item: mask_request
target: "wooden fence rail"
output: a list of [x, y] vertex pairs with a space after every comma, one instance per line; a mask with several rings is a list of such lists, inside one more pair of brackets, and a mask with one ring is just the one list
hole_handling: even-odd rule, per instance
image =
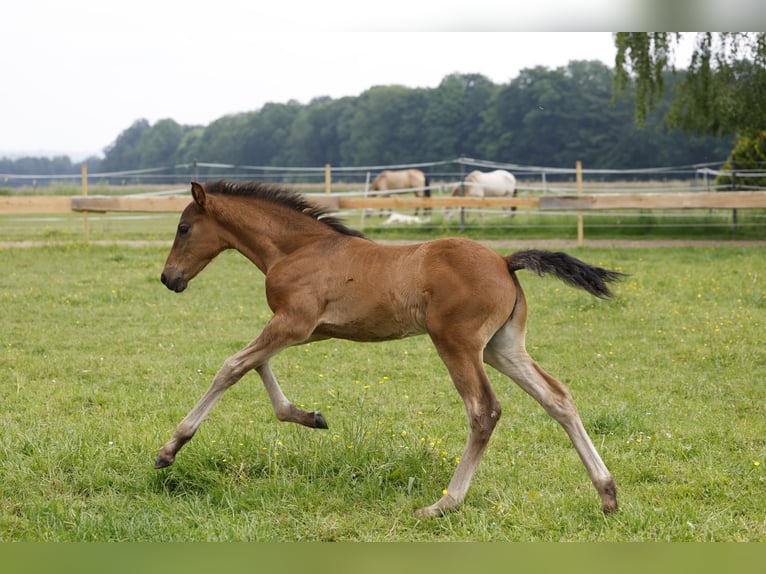
[[660, 209], [727, 209], [766, 208], [766, 192], [696, 192], [692, 193], [641, 193], [617, 194], [561, 195], [540, 197], [539, 210], [598, 210], [643, 209], [647, 210]]
[[80, 212], [94, 212], [98, 213], [111, 212], [180, 212], [191, 200], [191, 196], [174, 195], [170, 196], [71, 196], [71, 211]]
[[[453, 197], [438, 197], [424, 198], [395, 196], [391, 197], [366, 197], [320, 194], [304, 194], [305, 198], [315, 204], [332, 211], [351, 209], [384, 209], [466, 207], [473, 208], [523, 207], [538, 208], [540, 203], [539, 198], [533, 197], [501, 198]], [[71, 198], [71, 211], [82, 212], [172, 212], [181, 211], [192, 199], [188, 196], [75, 196]]]
[[0, 215], [44, 214], [61, 213], [67, 213], [72, 211], [72, 198], [65, 196], [0, 196]]

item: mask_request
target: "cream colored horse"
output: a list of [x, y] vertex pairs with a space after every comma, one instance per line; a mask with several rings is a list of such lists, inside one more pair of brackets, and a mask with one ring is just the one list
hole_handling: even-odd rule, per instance
[[[424, 172], [418, 169], [406, 169], [402, 170], [385, 170], [378, 174], [371, 184], [369, 190], [381, 196], [388, 196], [395, 191], [409, 191], [414, 192], [417, 197], [430, 197], [431, 195], [429, 178]], [[427, 214], [430, 210], [426, 209], [423, 211]], [[417, 215], [419, 210], [417, 208], [414, 213]]]
[[[452, 196], [479, 197], [504, 197], [509, 196], [516, 197], [517, 193], [515, 176], [506, 170], [496, 170], [489, 172], [484, 172], [477, 170], [473, 170], [453, 190]], [[453, 213], [451, 209], [446, 214], [451, 217]], [[515, 207], [511, 207], [509, 211], [515, 211]]]

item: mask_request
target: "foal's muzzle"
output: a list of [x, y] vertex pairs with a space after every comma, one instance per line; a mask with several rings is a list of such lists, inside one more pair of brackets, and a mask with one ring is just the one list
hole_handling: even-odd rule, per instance
[[179, 293], [186, 289], [188, 282], [183, 277], [183, 273], [166, 270], [161, 275], [161, 282], [169, 289], [175, 292]]

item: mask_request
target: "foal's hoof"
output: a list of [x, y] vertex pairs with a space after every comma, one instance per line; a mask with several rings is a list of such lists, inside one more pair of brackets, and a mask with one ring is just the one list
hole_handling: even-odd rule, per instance
[[449, 494], [445, 494], [439, 501], [430, 506], [418, 509], [414, 513], [415, 518], [422, 520], [441, 517], [445, 515], [449, 511], [456, 509], [461, 504]]
[[618, 510], [616, 487], [614, 481], [611, 477], [600, 490], [600, 494], [602, 502], [602, 508], [605, 515], [616, 514]]
[[618, 505], [616, 500], [608, 502], [602, 505], [603, 514], [608, 515], [617, 514], [619, 511]]
[[421, 520], [425, 520], [440, 517], [444, 515], [444, 511], [433, 507], [425, 507], [416, 510], [413, 514], [416, 519]]
[[158, 455], [155, 460], [154, 467], [155, 469], [159, 469], [167, 467], [173, 464], [174, 459], [165, 458], [161, 455]]
[[320, 412], [315, 412], [314, 415], [315, 428], [323, 429], [327, 429], [329, 428], [323, 416]]

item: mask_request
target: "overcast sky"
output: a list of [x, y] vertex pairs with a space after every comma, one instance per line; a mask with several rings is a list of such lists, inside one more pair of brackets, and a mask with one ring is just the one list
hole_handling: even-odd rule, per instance
[[615, 51], [611, 32], [494, 32], [526, 29], [571, 30], [579, 28], [610, 30], [610, 25], [632, 15], [631, 8], [613, 0], [534, 0], [533, 6], [550, 8], [542, 13], [518, 6], [518, 2], [431, 0], [385, 0], [386, 11], [375, 11], [366, 0], [222, 0], [203, 2], [171, 0], [5, 0], [0, 9], [0, 155], [27, 153], [37, 155], [64, 153], [76, 158], [99, 153], [138, 118], [155, 121], [169, 117], [182, 124], [207, 124], [223, 115], [260, 109], [265, 102], [309, 101], [316, 96], [355, 96], [375, 85], [399, 84], [411, 87], [436, 87], [443, 77], [454, 72], [483, 74], [496, 83], [507, 83], [522, 69], [539, 65], [553, 68], [566, 65], [570, 60], [597, 59], [612, 67]]

